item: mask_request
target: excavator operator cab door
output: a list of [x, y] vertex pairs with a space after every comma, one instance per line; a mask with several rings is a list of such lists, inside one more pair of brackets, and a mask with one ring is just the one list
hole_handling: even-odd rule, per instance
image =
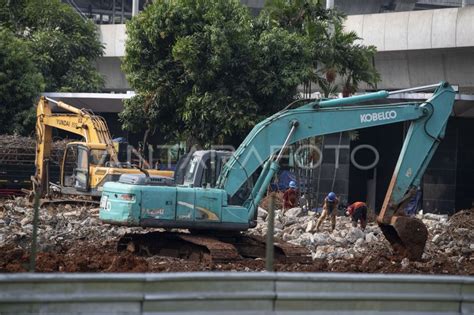
[[89, 169], [89, 159], [90, 151], [88, 147], [80, 144], [69, 144], [66, 148], [64, 155], [62, 169], [62, 186], [83, 192], [87, 192], [90, 190]]
[[183, 176], [183, 181], [185, 186], [192, 187], [212, 188], [215, 187], [222, 168], [233, 152], [209, 150], [210, 151], [196, 151], [191, 157], [187, 157], [187, 164]]

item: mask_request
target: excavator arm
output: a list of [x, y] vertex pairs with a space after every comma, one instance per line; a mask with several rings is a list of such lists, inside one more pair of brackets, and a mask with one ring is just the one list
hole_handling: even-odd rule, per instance
[[[47, 174], [48, 165], [51, 153], [52, 137], [52, 129], [55, 128], [67, 131], [81, 136], [85, 139], [86, 143], [104, 144], [109, 155], [113, 162], [118, 162], [117, 154], [113, 145], [111, 137], [105, 121], [102, 117], [96, 116], [84, 110], [78, 109], [70, 105], [52, 100], [45, 97], [41, 97], [37, 107], [36, 138], [36, 157], [35, 161], [36, 171], [33, 181], [35, 191], [39, 189], [42, 195], [47, 188], [49, 180]], [[60, 108], [69, 112], [71, 114], [53, 113], [49, 102], [53, 102]]]
[[248, 216], [249, 220], [254, 217], [257, 206], [263, 197], [272, 178], [278, 172], [281, 153], [285, 147], [302, 139], [333, 133], [384, 125], [400, 122], [411, 121], [411, 125], [405, 139], [384, 203], [377, 220], [385, 236], [397, 250], [404, 250], [406, 255], [413, 258], [420, 258], [427, 238], [426, 226], [414, 219], [403, 217], [403, 204], [412, 197], [412, 192], [420, 183], [421, 178], [439, 143], [443, 137], [454, 102], [455, 92], [448, 83], [443, 82], [438, 85], [409, 89], [410, 91], [437, 87], [431, 98], [422, 103], [413, 103], [378, 105], [353, 105], [361, 102], [386, 98], [391, 94], [409, 91], [406, 90], [392, 92], [382, 91], [344, 99], [326, 100], [310, 103], [295, 109], [287, 109], [276, 114], [256, 125], [225, 166], [218, 181], [219, 187], [225, 190], [229, 197], [233, 197], [248, 178], [266, 160], [263, 169], [244, 206], [249, 209]]

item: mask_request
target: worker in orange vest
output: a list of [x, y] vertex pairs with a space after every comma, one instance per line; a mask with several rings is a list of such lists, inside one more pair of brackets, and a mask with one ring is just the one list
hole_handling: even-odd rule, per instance
[[360, 221], [361, 229], [364, 230], [367, 224], [367, 207], [366, 203], [359, 201], [357, 201], [347, 207], [346, 214], [346, 215], [351, 216], [352, 220], [352, 225], [353, 227], [357, 227], [358, 221]]
[[299, 206], [298, 205], [297, 198], [298, 196], [297, 185], [295, 181], [290, 181], [289, 186], [289, 187], [285, 192], [283, 196], [283, 213], [285, 213], [288, 209]]

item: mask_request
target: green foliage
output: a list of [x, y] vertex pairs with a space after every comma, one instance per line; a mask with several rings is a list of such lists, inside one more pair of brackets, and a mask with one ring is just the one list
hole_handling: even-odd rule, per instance
[[[343, 94], [347, 95], [356, 91], [361, 81], [373, 86], [381, 79], [372, 62], [376, 52], [375, 47], [356, 44], [359, 39], [354, 32], [345, 32], [343, 28], [344, 16], [335, 10], [325, 10], [322, 5], [322, 1], [314, 0], [267, 0], [264, 13], [270, 16], [272, 22], [298, 34], [303, 34], [309, 40], [312, 51], [313, 68], [314, 72], [310, 78], [319, 85], [326, 97], [342, 89]], [[341, 87], [336, 84], [337, 80], [342, 83]], [[341, 76], [338, 80], [337, 75]]]
[[28, 48], [28, 44], [23, 40], [16, 37], [10, 30], [0, 26], [0, 134], [7, 133], [27, 133], [31, 130], [31, 109], [34, 100], [43, 88], [43, 79], [40, 73], [34, 64], [32, 55]]
[[264, 20], [253, 21], [248, 9], [235, 0], [186, 0], [164, 1], [154, 2], [127, 24], [128, 37], [123, 68], [131, 85], [140, 95], [126, 102], [121, 118], [126, 129], [134, 131], [148, 129], [153, 131], [158, 128], [162, 134], [167, 136], [166, 140], [187, 139], [202, 145], [225, 142], [236, 135], [242, 136], [262, 118], [282, 108], [295, 94], [297, 85], [309, 75], [310, 55], [305, 39], [301, 35], [289, 32]]
[[103, 85], [103, 79], [94, 67], [93, 62], [102, 55], [102, 48], [95, 25], [90, 21], [86, 21], [68, 5], [56, 0], [0, 0], [1, 57], [0, 78], [0, 116], [0, 133], [15, 133], [29, 134], [34, 130], [35, 117], [32, 105], [42, 91], [92, 92], [100, 91]]
[[226, 142], [243, 136], [261, 119], [281, 109], [297, 97], [297, 86], [309, 82], [318, 82], [327, 96], [340, 88], [334, 83], [337, 75], [344, 86], [353, 89], [361, 82], [376, 84], [378, 76], [371, 62], [376, 49], [355, 44], [357, 37], [354, 33], [345, 33], [342, 28], [344, 16], [333, 10], [325, 10], [318, 0], [269, 0], [261, 14], [254, 19], [238, 0], [156, 0], [127, 24], [126, 56], [123, 65], [128, 81], [139, 95], [126, 102], [121, 118], [125, 128], [132, 131], [157, 130], [169, 141], [186, 139], [202, 145]]
[[0, 23], [14, 31], [17, 36], [27, 40], [34, 55], [34, 61], [44, 77], [47, 91], [95, 92], [100, 90], [103, 85], [103, 80], [94, 67], [92, 62], [102, 55], [102, 48], [95, 25], [90, 21], [85, 20], [69, 5], [63, 3], [59, 0], [0, 0]]

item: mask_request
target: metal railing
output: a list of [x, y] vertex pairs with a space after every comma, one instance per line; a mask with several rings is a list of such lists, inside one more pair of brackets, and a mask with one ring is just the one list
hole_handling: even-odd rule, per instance
[[257, 273], [215, 272], [211, 273], [128, 274], [0, 274], [0, 314], [9, 313], [86, 313], [128, 314], [163, 313], [240, 314], [401, 314], [474, 314], [474, 277], [446, 276], [316, 273]]

